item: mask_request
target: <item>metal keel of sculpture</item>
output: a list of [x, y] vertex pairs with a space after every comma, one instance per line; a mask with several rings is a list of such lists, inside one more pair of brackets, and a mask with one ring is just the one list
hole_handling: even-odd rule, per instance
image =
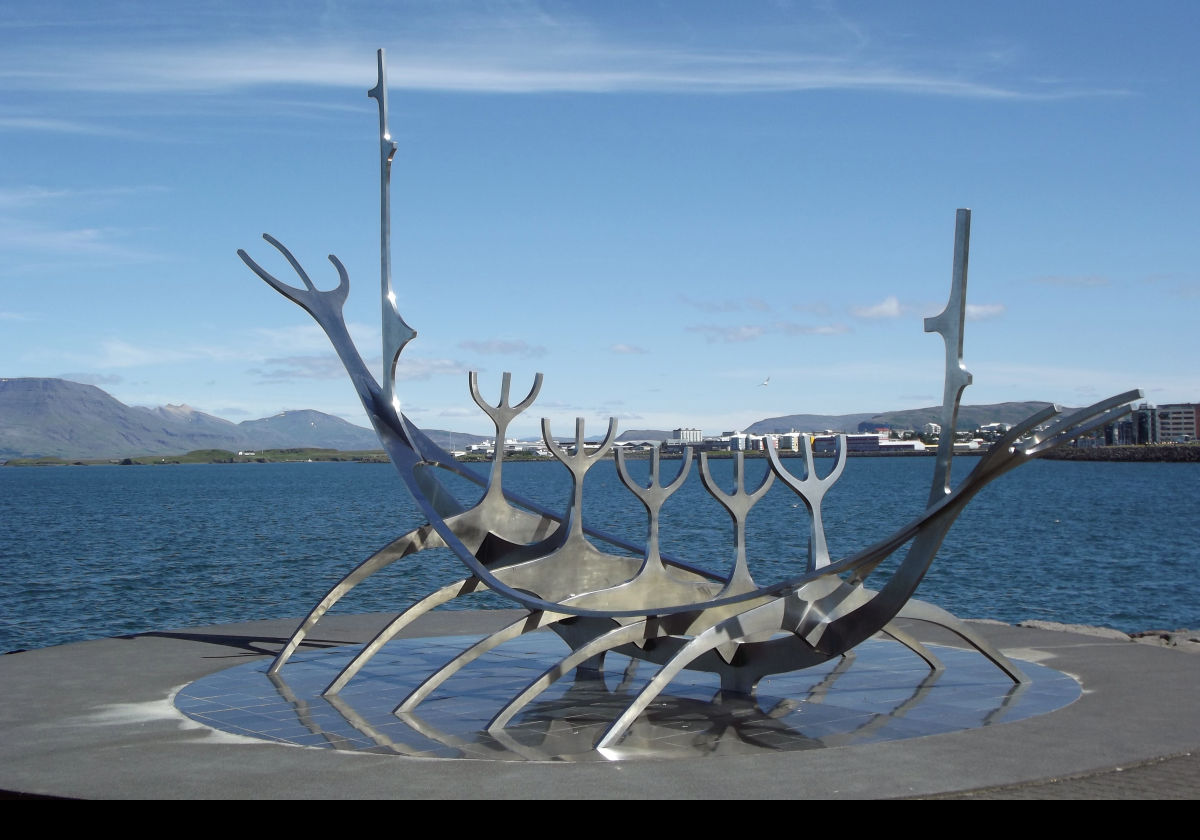
[[[642, 712], [685, 668], [715, 673], [725, 693], [752, 694], [763, 676], [794, 671], [844, 656], [878, 632], [908, 646], [937, 672], [942, 666], [918, 641], [892, 623], [897, 617], [931, 622], [958, 634], [1018, 684], [1025, 678], [1003, 655], [948, 612], [912, 598], [955, 518], [986, 483], [1052, 448], [1119, 419], [1141, 392], [1130, 391], [1064, 417], [1057, 408], [1045, 409], [1014, 428], [977, 460], [968, 475], [952, 486], [953, 433], [941, 436], [928, 500], [924, 512], [886, 538], [851, 555], [833, 559], [822, 520], [822, 500], [846, 468], [847, 440], [839, 437], [833, 469], [819, 477], [810, 440], [804, 438], [798, 468], [788, 468], [771, 442], [767, 448], [769, 469], [757, 488], [747, 491], [742, 453], [735, 454], [733, 491], [721, 489], [704, 454], [699, 457], [700, 482], [728, 512], [733, 524], [733, 563], [714, 571], [660, 553], [660, 511], [689, 476], [693, 453], [688, 449], [673, 480], [663, 483], [659, 451], [652, 452], [647, 485], [632, 478], [622, 450], [614, 461], [621, 481], [645, 508], [648, 523], [644, 546], [583, 527], [583, 477], [611, 450], [618, 429], [611, 419], [603, 442], [589, 452], [580, 418], [573, 447], [560, 445], [543, 419], [545, 446], [570, 473], [574, 488], [566, 511], [551, 511], [503, 489], [504, 440], [511, 421], [532, 406], [544, 384], [539, 373], [524, 400], [510, 403], [510, 374], [503, 373], [499, 401], [493, 406], [481, 394], [476, 373], [468, 381], [471, 398], [493, 423], [497, 444], [487, 478], [459, 463], [405, 418], [394, 382], [397, 360], [416, 333], [401, 317], [390, 266], [390, 173], [396, 146], [389, 133], [384, 53], [378, 54], [378, 83], [367, 94], [378, 102], [380, 124], [382, 376], [377, 382], [349, 337], [342, 311], [350, 287], [347, 271], [334, 255], [329, 258], [338, 275], [337, 288], [321, 292], [286, 247], [268, 235], [263, 236], [295, 270], [303, 288], [279, 281], [242, 250], [238, 255], [264, 281], [307, 311], [328, 334], [387, 453], [427, 520], [373, 554], [336, 583], [300, 624], [269, 668], [274, 679], [331, 606], [379, 571], [397, 562], [419, 562], [426, 548], [448, 549], [463, 563], [466, 573], [407, 607], [345, 666], [324, 692], [333, 699], [386, 644], [416, 618], [459, 597], [487, 589], [526, 610], [525, 616], [453, 657], [397, 704], [396, 713], [422, 727], [415, 713], [423, 699], [480, 655], [526, 633], [549, 628], [566, 642], [569, 652], [497, 711], [488, 728], [498, 735], [540, 693], [578, 668], [601, 668], [606, 653], [615, 650], [658, 668], [595, 745], [602, 751], [616, 745]], [[775, 478], [802, 501], [805, 521], [796, 522], [795, 575], [765, 584], [755, 580], [745, 526], [754, 506], [772, 489]], [[962, 361], [971, 211], [957, 210], [951, 285], [946, 309], [924, 323], [926, 331], [941, 334], [946, 349], [942, 428], [953, 431], [962, 394], [972, 380]], [[479, 502], [467, 507], [442, 482], [448, 472], [485, 488]], [[879, 564], [908, 546], [896, 568], [876, 582]]]

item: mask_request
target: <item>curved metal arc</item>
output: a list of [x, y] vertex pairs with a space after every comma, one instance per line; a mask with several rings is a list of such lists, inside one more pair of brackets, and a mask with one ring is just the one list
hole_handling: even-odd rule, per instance
[[557, 681], [583, 663], [600, 654], [606, 653], [624, 645], [671, 634], [661, 621], [647, 618], [614, 629], [573, 650], [530, 683], [491, 719], [486, 728], [490, 732], [502, 729], [524, 708]]
[[1142, 398], [1144, 393], [1139, 389], [1133, 389], [1074, 412], [1061, 418], [1046, 428], [1042, 434], [1035, 435], [1033, 445], [1021, 448], [1028, 453], [1040, 454], [1071, 439], [1090, 432], [1131, 412], [1132, 408], [1129, 404]]
[[[1018, 437], [1031, 427], [1056, 414], [1056, 408], [1046, 408], [1012, 429], [980, 458], [965, 479], [949, 494], [892, 535], [864, 549], [857, 554], [831, 565], [830, 570], [854, 567], [857, 571], [852, 583], [861, 583], [880, 561], [911, 539], [926, 531], [926, 540], [933, 540], [935, 529], [942, 535], [936, 538], [937, 546], [964, 507], [987, 484], [1039, 454], [1040, 450], [1030, 453], [1014, 445]], [[1139, 398], [1140, 392], [1135, 390], [1106, 399], [1049, 424], [1058, 443], [1087, 432], [1093, 423], [1079, 420], [1106, 409], [1114, 414], [1121, 413], [1120, 405]], [[910, 582], [913, 589], [932, 560], [932, 556], [925, 560], [919, 574], [912, 570], [918, 565], [914, 545], [889, 584], [897, 583], [897, 576]], [[938, 524], [926, 525], [936, 519]], [[929, 549], [927, 542], [922, 551]]]
[[924, 661], [933, 671], [945, 671], [945, 665], [923, 644], [910, 634], [895, 626], [894, 622], [888, 622], [879, 632], [891, 638], [911, 651]]
[[[940, 503], [928, 509], [921, 527], [913, 534], [915, 538], [906, 555], [885, 585], [866, 603], [829, 621], [805, 636], [824, 652], [845, 650], [862, 642], [872, 634], [871, 627], [878, 628], [891, 621], [911, 598], [931, 563], [953, 523], [969, 501], [991, 480], [1028, 459], [1013, 449], [992, 448], [984, 457], [971, 474]], [[985, 458], [996, 464], [994, 469], [985, 469]]]
[[930, 603], [916, 599], [909, 599], [899, 612], [897, 617], [917, 620], [941, 627], [957, 635], [990, 661], [1016, 683], [1025, 684], [1030, 682], [1029, 678], [1007, 657], [983, 637], [969, 628], [966, 624], [947, 611]]
[[474, 577], [468, 577], [444, 586], [410, 606], [398, 615], [359, 651], [322, 692], [324, 696], [336, 695], [350, 682], [380, 649], [418, 618], [439, 606], [461, 596], [487, 589], [487, 586]]
[[567, 615], [535, 611], [482, 639], [452, 659], [431, 675], [416, 688], [394, 709], [393, 714], [410, 713], [439, 686], [468, 664], [503, 643], [568, 617]]
[[611, 748], [621, 739], [629, 728], [654, 699], [658, 697], [686, 666], [703, 654], [720, 646], [754, 634], [774, 631], [782, 628], [786, 610], [782, 600], [775, 600], [724, 620], [698, 634], [680, 650], [660, 669], [619, 717], [608, 728], [596, 744], [597, 749]]
[[363, 580], [407, 555], [418, 552], [424, 548], [427, 537], [435, 532], [427, 525], [409, 532], [393, 541], [370, 556], [334, 585], [302, 621], [269, 667], [268, 674], [275, 674], [284, 665], [326, 612]]

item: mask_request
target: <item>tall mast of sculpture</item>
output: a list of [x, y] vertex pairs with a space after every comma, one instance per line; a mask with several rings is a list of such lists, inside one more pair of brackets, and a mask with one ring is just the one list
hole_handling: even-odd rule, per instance
[[957, 209], [956, 220], [951, 291], [946, 306], [937, 316], [925, 318], [924, 331], [941, 333], [945, 344], [945, 367], [944, 394], [939, 441], [934, 474], [928, 504], [933, 506], [950, 493], [950, 472], [958, 412], [962, 393], [972, 381], [972, 376], [966, 369], [962, 360], [971, 213], [970, 209]]
[[379, 49], [377, 53], [378, 71], [377, 85], [367, 93], [378, 102], [380, 128], [381, 244], [382, 377], [381, 381], [385, 402], [400, 416], [400, 405], [395, 393], [395, 368], [400, 354], [406, 344], [416, 336], [416, 332], [403, 320], [397, 308], [395, 294], [392, 287], [390, 235], [390, 172], [397, 145], [391, 138], [388, 125], [385, 50]]

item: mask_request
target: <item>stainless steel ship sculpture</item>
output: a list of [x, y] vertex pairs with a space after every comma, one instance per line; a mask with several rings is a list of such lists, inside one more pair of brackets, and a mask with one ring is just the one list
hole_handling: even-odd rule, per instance
[[[734, 523], [734, 560], [730, 568], [715, 571], [659, 554], [659, 515], [665, 502], [687, 480], [693, 452], [686, 450], [676, 478], [663, 482], [658, 451], [653, 452], [646, 487], [632, 477], [621, 451], [615, 452], [619, 479], [647, 510], [645, 545], [583, 527], [583, 476], [614, 448], [615, 419], [599, 447], [585, 447], [584, 422], [577, 419], [574, 448], [557, 445], [547, 420], [541, 422], [546, 446], [570, 472], [574, 490], [567, 511], [552, 511], [503, 489], [504, 442], [509, 423], [533, 404], [543, 386], [540, 373], [525, 398], [513, 405], [508, 372], [503, 375], [499, 400], [493, 405], [482, 395], [475, 372], [468, 378], [471, 397], [494, 424], [496, 445], [488, 477], [480, 476], [438, 446], [403, 415], [395, 390], [395, 367], [402, 350], [417, 335], [397, 310], [390, 265], [390, 170], [397, 147], [389, 135], [384, 52], [378, 51], [378, 84], [367, 93], [378, 102], [380, 134], [381, 230], [382, 386], [368, 369], [350, 337], [341, 311], [350, 289], [347, 271], [335, 255], [329, 257], [340, 279], [335, 289], [320, 291], [287, 248], [269, 235], [263, 236], [295, 269], [303, 289], [278, 280], [241, 249], [239, 257], [274, 289], [309, 312], [327, 334], [346, 369], [381, 442], [428, 521], [374, 553], [335, 584], [296, 629], [269, 669], [276, 676], [323, 616], [342, 597], [378, 571], [430, 548], [449, 548], [465, 566], [465, 574], [407, 607], [355, 656], [323, 692], [335, 697], [389, 640], [423, 614], [460, 596], [489, 589], [527, 611], [520, 619], [460, 652], [397, 704], [396, 714], [407, 716], [444, 681], [481, 655], [523, 634], [549, 627], [565, 641], [570, 652], [496, 712], [487, 729], [497, 734], [539, 694], [575, 669], [602, 669], [605, 654], [612, 650], [658, 666], [657, 672], [594, 745], [600, 750], [616, 745], [636, 719], [684, 668], [716, 673], [724, 693], [752, 694], [762, 677], [806, 668], [842, 655], [881, 631], [907, 646], [936, 670], [942, 665], [922, 644], [892, 624], [897, 617], [930, 622], [955, 632], [1019, 684], [1026, 678], [1005, 656], [948, 611], [912, 598], [955, 518], [988, 482], [1054, 447], [1107, 425], [1127, 413], [1141, 391], [1129, 391], [1065, 416], [1052, 406], [1014, 427], [978, 459], [968, 475], [952, 487], [953, 434], [941, 435], [928, 502], [922, 513], [879, 542], [836, 561], [828, 553], [820, 502], [846, 466], [846, 440], [839, 437], [833, 470], [819, 478], [810, 441], [804, 438], [796, 476], [768, 442], [769, 470], [758, 488], [747, 490], [741, 452], [735, 455], [733, 493], [717, 486], [703, 452], [699, 460], [700, 479]], [[747, 559], [746, 519], [776, 478], [803, 501], [807, 522], [797, 522], [796, 574], [763, 585], [753, 578]], [[940, 333], [946, 347], [942, 429], [954, 430], [961, 396], [972, 377], [961, 364], [971, 211], [957, 210], [951, 288], [945, 310], [925, 322], [925, 331]], [[444, 470], [485, 488], [479, 501], [468, 508], [446, 487]], [[901, 560], [873, 577], [881, 562], [908, 546]]]

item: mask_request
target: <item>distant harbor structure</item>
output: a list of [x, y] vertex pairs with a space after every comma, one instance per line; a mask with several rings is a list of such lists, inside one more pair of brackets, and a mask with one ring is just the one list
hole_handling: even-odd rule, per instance
[[[686, 439], [676, 436], [660, 442], [664, 454], [681, 453], [686, 447], [705, 452], [765, 452], [771, 442], [780, 454], [799, 453], [803, 451], [803, 441], [808, 440], [815, 455], [833, 455], [839, 435], [827, 430], [818, 433], [793, 431], [782, 433], [752, 434], [735, 431], [726, 432], [718, 436], [703, 437], [695, 430], [676, 430], [694, 432], [695, 436]], [[924, 452], [926, 444], [915, 437], [905, 440], [893, 439], [889, 430], [881, 432], [845, 435], [848, 453]], [[624, 445], [634, 448], [648, 448], [650, 442], [630, 441]]]
[[[837, 432], [830, 429], [753, 434], [734, 430], [706, 437], [700, 429], [680, 427], [672, 430], [671, 437], [664, 440], [634, 440], [617, 442], [614, 446], [630, 452], [660, 447], [663, 454], [680, 454], [687, 446], [696, 451], [719, 452], [764, 452], [769, 439], [781, 455], [801, 453], [805, 437], [810, 442], [814, 455], [831, 455], [835, 452]], [[1149, 444], [1185, 444], [1200, 441], [1200, 403], [1163, 404], [1158, 406], [1142, 403], [1127, 418], [1107, 425], [1090, 435], [1082, 437], [1069, 445], [1076, 448]], [[846, 434], [848, 454], [882, 454], [932, 453], [943, 432], [942, 425], [931, 422], [922, 425], [920, 430], [883, 428], [856, 434]], [[1010, 430], [1011, 425], [999, 422], [983, 424], [978, 429], [955, 432], [954, 451], [961, 454], [980, 453]]]

